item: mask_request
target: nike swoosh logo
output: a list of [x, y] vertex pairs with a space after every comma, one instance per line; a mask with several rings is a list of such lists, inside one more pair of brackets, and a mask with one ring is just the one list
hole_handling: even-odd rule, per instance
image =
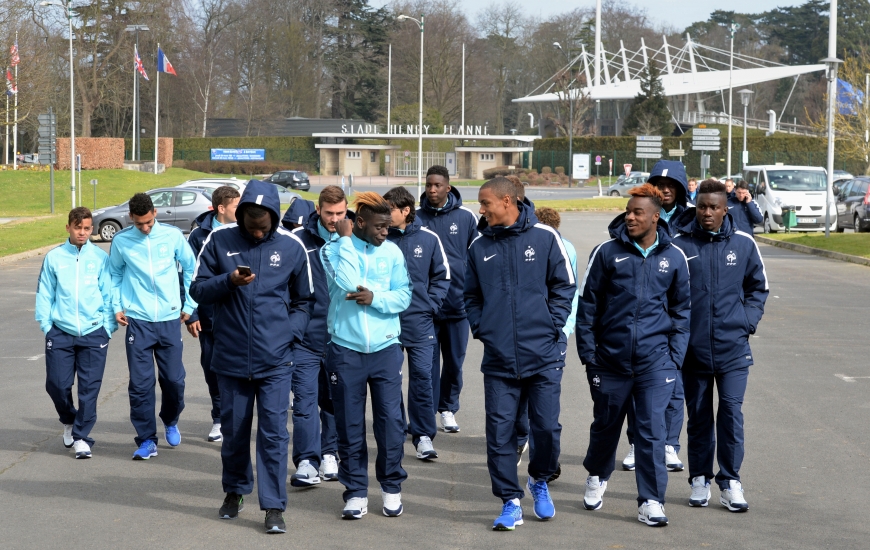
[[133, 257], [138, 256], [139, 252], [132, 252], [128, 255], [131, 257]]
[[688, 261], [698, 257], [698, 255], [694, 255], [696, 256], [688, 257], [687, 260]]
[[232, 252], [227, 252], [227, 256], [229, 257], [240, 254], [240, 252], [230, 253]]
[[484, 259], [485, 262], [488, 261], [497, 255], [498, 254], [495, 254], [491, 256], [485, 256]]
[[100, 345], [100, 348], [104, 348], [108, 346], [108, 343]]
[[630, 257], [624, 257], [622, 258], [618, 258], [614, 261], [617, 263], [621, 262], [622, 261], [626, 260]]
[[566, 355], [566, 351], [562, 351], [561, 354], [562, 356]]
[[674, 382], [675, 378], [674, 379], [670, 379], [666, 378], [666, 383]]

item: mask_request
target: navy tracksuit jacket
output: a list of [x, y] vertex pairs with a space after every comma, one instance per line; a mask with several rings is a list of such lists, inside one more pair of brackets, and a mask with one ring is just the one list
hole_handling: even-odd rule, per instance
[[[457, 412], [460, 407], [459, 398], [462, 386], [462, 371], [468, 340], [468, 325], [463, 297], [467, 250], [471, 243], [477, 236], [477, 217], [471, 210], [464, 206], [458, 189], [452, 187], [448, 195], [448, 200], [443, 208], [437, 210], [423, 193], [416, 214], [422, 226], [428, 228], [439, 236], [447, 256], [451, 274], [451, 282], [442, 306], [435, 319], [436, 344], [433, 351], [432, 370], [435, 403], [439, 412]], [[443, 369], [440, 363], [443, 355]]]
[[667, 470], [664, 463], [665, 443], [664, 415], [689, 339], [690, 313], [689, 271], [685, 253], [672, 243], [665, 223], [660, 221], [657, 231], [658, 245], [645, 258], [628, 236], [624, 220], [626, 214], [620, 214], [609, 227], [612, 239], [593, 249], [580, 289], [576, 338], [579, 356], [587, 370], [587, 376], [594, 405], [594, 420], [590, 430], [590, 441], [584, 465], [591, 475], [607, 481], [613, 471], [619, 436], [626, 415], [633, 399], [636, 411], [635, 432], [636, 472], [639, 504], [649, 499], [664, 502], [667, 483]]
[[752, 237], [754, 226], [763, 223], [763, 217], [755, 200], [744, 202], [739, 201], [734, 193], [728, 194], [728, 212], [731, 216], [736, 230], [743, 231]]
[[[218, 376], [221, 399], [223, 486], [225, 492], [250, 494], [254, 488], [250, 452], [250, 439], [255, 401], [258, 419], [257, 444], [258, 496], [261, 509], [285, 509], [288, 446], [287, 415], [294, 350], [304, 338], [314, 297], [314, 284], [305, 248], [298, 238], [279, 226], [280, 206], [277, 190], [270, 184], [252, 179], [243, 193], [237, 211], [238, 224], [228, 224], [211, 232], [199, 254], [190, 293], [199, 304], [213, 304], [215, 347], [211, 368]], [[256, 240], [244, 228], [245, 211], [251, 204], [259, 204], [270, 211], [272, 228], [262, 239]], [[240, 265], [248, 265], [257, 276], [248, 286], [235, 287], [229, 276]]]
[[429, 229], [424, 228], [416, 217], [403, 231], [396, 228], [389, 228], [388, 239], [399, 247], [405, 257], [406, 265], [413, 287], [409, 308], [400, 314], [401, 329], [400, 342], [407, 351], [409, 368], [408, 409], [409, 427], [415, 447], [421, 434], [434, 439], [437, 429], [435, 418], [436, 409], [433, 396], [432, 371], [432, 358], [436, 341], [434, 319], [440, 310], [451, 283], [451, 271], [444, 248], [438, 235]]
[[505, 501], [524, 496], [518, 481], [516, 463], [517, 436], [515, 426], [521, 395], [525, 393], [528, 399], [531, 438], [534, 442], [530, 456], [529, 475], [537, 479], [548, 479], [555, 471], [559, 460], [561, 427], [559, 420], [561, 381], [567, 347], [567, 338], [562, 329], [570, 313], [576, 288], [575, 276], [560, 236], [554, 229], [538, 222], [525, 204], [519, 204], [519, 219], [510, 227], [481, 227], [481, 236], [474, 241], [469, 249], [464, 292], [466, 308], [472, 335], [484, 344], [484, 355], [481, 367], [484, 377], [486, 419], [487, 461], [494, 495]]
[[[683, 370], [689, 419], [687, 425], [690, 484], [692, 478], [703, 475], [709, 482], [713, 477], [713, 458], [717, 455], [720, 470], [715, 479], [721, 489], [727, 488], [729, 480], [739, 480], [739, 470], [744, 456], [743, 417], [741, 409], [750, 367], [753, 363], [748, 337], [755, 333], [763, 313], [769, 287], [761, 255], [752, 236], [736, 228], [730, 212], [726, 215], [719, 232], [714, 235], [701, 228], [697, 222], [695, 209], [688, 209], [677, 223], [681, 233], [674, 241], [686, 252], [692, 272], [691, 282], [692, 304], [691, 335]], [[714, 382], [719, 393], [718, 416], [714, 426], [713, 388]]]

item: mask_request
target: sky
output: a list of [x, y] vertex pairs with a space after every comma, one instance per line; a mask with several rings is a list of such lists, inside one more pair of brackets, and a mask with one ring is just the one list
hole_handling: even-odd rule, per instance
[[[725, 6], [721, 1], [705, 0], [628, 0], [626, 2], [646, 9], [650, 17], [657, 22], [666, 22], [681, 30], [695, 22], [707, 20], [711, 12], [717, 9], [726, 9], [741, 13], [758, 13], [782, 6], [802, 5], [805, 1], [785, 0], [731, 0]], [[594, 0], [545, 0], [537, 2], [517, 1], [518, 4], [525, 7], [530, 14], [544, 17], [569, 10], [576, 6], [594, 6]], [[489, 5], [504, 3], [508, 0], [460, 0], [467, 14], [472, 16]], [[370, 0], [370, 4], [376, 7], [388, 4], [388, 0]]]

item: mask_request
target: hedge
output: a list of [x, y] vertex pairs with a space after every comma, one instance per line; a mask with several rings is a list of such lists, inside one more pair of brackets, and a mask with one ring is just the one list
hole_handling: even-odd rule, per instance
[[182, 164], [185, 169], [207, 173], [216, 174], [233, 174], [244, 175], [271, 174], [280, 170], [295, 170], [308, 171], [308, 166], [303, 164], [259, 162], [193, 161], [179, 161], [178, 165]]

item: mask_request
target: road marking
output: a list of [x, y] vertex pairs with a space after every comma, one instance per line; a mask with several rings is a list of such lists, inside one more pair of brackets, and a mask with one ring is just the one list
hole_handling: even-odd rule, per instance
[[870, 379], [870, 376], [848, 376], [841, 374], [835, 374], [835, 376], [848, 383], [853, 383], [858, 379]]
[[44, 354], [40, 354], [38, 355], [24, 357], [26, 356], [8, 357], [0, 357], [0, 359], [24, 359], [30, 361], [34, 361], [38, 360], [43, 357], [44, 357]]

